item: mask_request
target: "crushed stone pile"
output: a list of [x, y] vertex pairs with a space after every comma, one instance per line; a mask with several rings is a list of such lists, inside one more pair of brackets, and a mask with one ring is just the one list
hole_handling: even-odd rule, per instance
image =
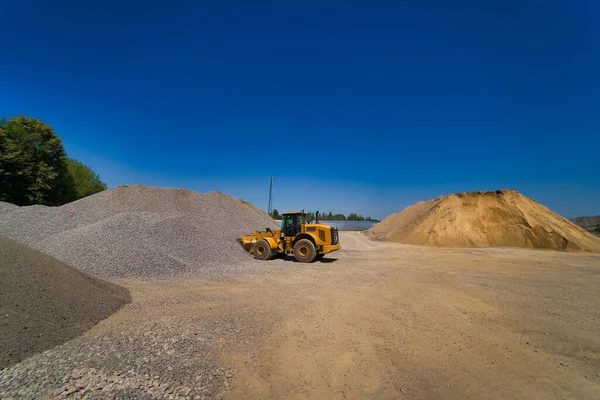
[[24, 207], [12, 207], [2, 206], [0, 214], [0, 234], [31, 246], [92, 275], [105, 278], [142, 278], [193, 275], [205, 275], [209, 276], [236, 272], [252, 268], [254, 260], [246, 253], [237, 240], [240, 236], [268, 228], [277, 228], [275, 221], [249, 203], [218, 192], [202, 194], [183, 189], [171, 189], [124, 185], [59, 207], [32, 206]]
[[126, 304], [131, 301], [128, 290], [120, 286], [95, 278], [73, 268], [47, 255], [4, 237], [0, 236], [0, 338], [0, 369], [18, 362], [27, 357], [55, 346], [79, 335]]
[[583, 217], [578, 217], [571, 220], [573, 222], [577, 225], [594, 234], [600, 237], [600, 216], [587, 216]]
[[408, 244], [441, 247], [506, 247], [600, 252], [600, 239], [533, 200], [513, 190], [499, 190], [488, 192], [472, 192], [455, 194], [444, 196], [425, 202], [419, 202], [397, 213], [389, 216], [377, 225], [365, 232], [367, 236], [384, 241]]
[[20, 207], [18, 206], [10, 203], [2, 202], [0, 200], [0, 216], [11, 211], [16, 209]]

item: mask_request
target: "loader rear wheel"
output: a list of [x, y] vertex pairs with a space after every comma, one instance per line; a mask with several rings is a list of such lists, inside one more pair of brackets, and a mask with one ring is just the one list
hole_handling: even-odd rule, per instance
[[294, 246], [294, 256], [298, 262], [309, 263], [314, 261], [317, 255], [317, 253], [314, 244], [310, 240], [306, 239], [300, 239]]
[[268, 260], [272, 258], [272, 252], [269, 243], [265, 240], [260, 240], [255, 243], [254, 248], [254, 258], [257, 259], [264, 260]]

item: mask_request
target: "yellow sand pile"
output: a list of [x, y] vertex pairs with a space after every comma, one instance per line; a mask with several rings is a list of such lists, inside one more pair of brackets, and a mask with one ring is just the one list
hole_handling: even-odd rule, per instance
[[399, 213], [391, 215], [365, 233], [372, 238], [392, 242], [441, 247], [511, 247], [570, 250], [600, 252], [600, 239], [533, 200], [513, 190], [500, 190], [492, 192], [474, 192], [454, 194], [437, 198], [426, 202], [419, 202], [403, 210]]

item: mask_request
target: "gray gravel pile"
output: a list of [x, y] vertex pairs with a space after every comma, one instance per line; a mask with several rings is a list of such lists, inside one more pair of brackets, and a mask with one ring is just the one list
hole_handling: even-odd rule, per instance
[[600, 236], [600, 215], [598, 216], [594, 216], [578, 217], [571, 220], [572, 222], [586, 230], [596, 235]]
[[112, 314], [131, 301], [129, 293], [125, 288], [90, 276], [30, 247], [0, 236], [0, 339], [0, 369], [18, 362], [35, 353], [43, 351], [78, 336], [101, 320]]
[[92, 275], [105, 278], [128, 277], [163, 277], [189, 275], [201, 275], [210, 276], [249, 271], [265, 265], [253, 260], [236, 241], [239, 237], [257, 230], [278, 227], [271, 218], [248, 203], [218, 192], [212, 192], [205, 195], [182, 189], [162, 189], [137, 185], [119, 187], [58, 207], [33, 206], [19, 207], [0, 202], [0, 234], [31, 246]]
[[13, 204], [0, 201], [0, 215], [3, 215], [11, 211], [18, 209], [19, 207]]

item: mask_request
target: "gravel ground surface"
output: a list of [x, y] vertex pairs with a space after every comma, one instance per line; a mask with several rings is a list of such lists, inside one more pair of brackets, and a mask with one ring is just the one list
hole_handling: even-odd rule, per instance
[[0, 399], [40, 398], [102, 398], [167, 399], [172, 398], [295, 399], [394, 398], [419, 399], [600, 399], [600, 300], [597, 289], [600, 284], [600, 255], [509, 249], [441, 249], [370, 241], [358, 233], [340, 232], [343, 249], [312, 265], [279, 259], [263, 263], [265, 274], [239, 274], [222, 281], [213, 278], [119, 279], [114, 281], [130, 290], [133, 301], [79, 337], [0, 372]]
[[228, 390], [235, 371], [232, 362], [222, 363], [223, 355], [239, 350], [250, 343], [260, 343], [268, 326], [256, 326], [248, 321], [247, 309], [240, 304], [234, 309], [226, 309], [221, 302], [225, 296], [228, 301], [240, 298], [237, 294], [224, 288], [217, 290], [201, 279], [184, 280], [119, 281], [131, 290], [135, 300], [108, 319], [101, 322], [85, 334], [57, 347], [32, 357], [10, 368], [0, 371], [0, 399], [43, 398], [126, 399], [164, 399], [183, 398], [190, 399], [219, 398]]
[[496, 399], [599, 398], [600, 392], [600, 307], [598, 293], [600, 256], [543, 251], [497, 249], [441, 249], [373, 242], [356, 233], [342, 232], [340, 239], [345, 248], [320, 262], [308, 265], [279, 259], [268, 262], [264, 274], [238, 275], [225, 281], [200, 278], [170, 279], [128, 279], [115, 281], [130, 290], [134, 301], [79, 337], [0, 372], [0, 398], [132, 398], [137, 399], [206, 398], [262, 399], [269, 398], [322, 398]]
[[0, 236], [0, 368], [14, 364], [34, 354], [48, 349], [80, 335], [99, 321], [109, 316], [131, 300], [128, 290], [114, 284], [95, 278], [73, 268], [47, 255], [11, 240]]
[[237, 242], [239, 237], [257, 230], [278, 227], [271, 218], [250, 204], [222, 193], [212, 192], [205, 195], [182, 189], [164, 189], [139, 186], [123, 186], [94, 195], [60, 207], [31, 206], [19, 207], [0, 202], [0, 234], [31, 246], [83, 271], [102, 278], [135, 277], [141, 278], [187, 276], [221, 277], [242, 272], [260, 271], [264, 264], [253, 260]]

